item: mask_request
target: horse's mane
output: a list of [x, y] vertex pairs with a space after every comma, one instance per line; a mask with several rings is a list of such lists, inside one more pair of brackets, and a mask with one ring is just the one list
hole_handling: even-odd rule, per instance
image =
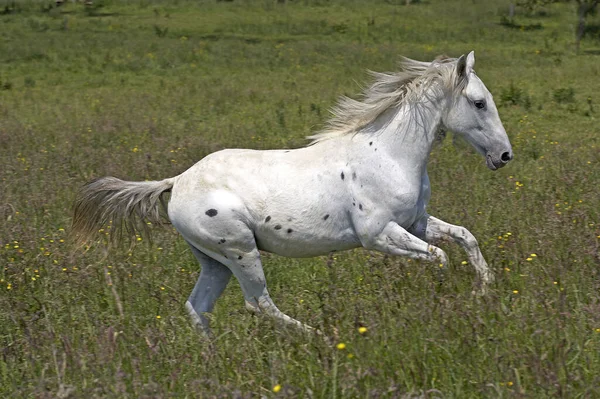
[[357, 132], [362, 128], [373, 122], [385, 111], [391, 107], [409, 103], [417, 104], [433, 82], [441, 82], [444, 88], [452, 90], [461, 89], [466, 81], [457, 74], [457, 59], [441, 56], [430, 62], [422, 62], [406, 58], [401, 61], [401, 71], [393, 73], [381, 73], [369, 71], [370, 75], [374, 77], [374, 82], [365, 89], [358, 100], [343, 96], [339, 100], [335, 107], [331, 110], [333, 117], [327, 122], [324, 129], [308, 137], [314, 144], [324, 140]]

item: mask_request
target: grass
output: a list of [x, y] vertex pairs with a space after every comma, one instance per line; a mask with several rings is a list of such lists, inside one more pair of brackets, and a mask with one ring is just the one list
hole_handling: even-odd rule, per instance
[[[431, 0], [403, 7], [403, 1], [301, 1], [282, 4], [272, 1], [97, 1], [94, 9], [72, 4], [50, 9], [49, 2], [29, 0], [0, 16], [0, 394], [4, 397], [458, 397], [600, 397], [600, 261], [598, 89], [600, 42], [594, 36], [584, 40], [579, 55], [572, 52], [574, 11], [567, 5], [555, 5], [536, 15], [518, 15], [509, 28], [502, 24], [509, 2]], [[71, 248], [68, 237], [72, 202], [79, 187], [91, 178], [108, 175], [133, 180], [156, 179], [178, 174], [209, 153], [226, 147], [275, 148], [304, 146], [304, 137], [322, 125], [338, 95], [356, 93], [365, 69], [394, 70], [400, 55], [426, 60], [443, 53], [456, 56], [476, 50], [476, 70], [495, 96], [516, 156], [509, 166], [492, 174], [482, 158], [460, 141], [447, 140], [433, 152], [429, 169], [433, 190], [429, 213], [473, 231], [497, 278], [489, 295], [478, 300], [470, 295], [475, 276], [458, 247], [445, 245], [451, 260], [450, 272], [439, 286], [433, 266], [360, 250], [314, 259], [289, 259], [263, 254], [271, 294], [281, 310], [324, 331], [328, 341], [277, 328], [272, 322], [246, 313], [238, 284], [233, 281], [217, 305], [213, 324], [217, 339], [211, 345], [191, 329], [182, 306], [200, 270], [182, 239], [172, 229], [154, 229], [154, 241], [107, 251], [102, 242], [87, 251]]]

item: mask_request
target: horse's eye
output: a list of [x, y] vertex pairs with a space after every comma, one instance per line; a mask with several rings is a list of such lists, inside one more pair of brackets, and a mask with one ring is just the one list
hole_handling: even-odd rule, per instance
[[485, 108], [486, 104], [484, 100], [478, 100], [474, 101], [475, 108], [481, 109]]

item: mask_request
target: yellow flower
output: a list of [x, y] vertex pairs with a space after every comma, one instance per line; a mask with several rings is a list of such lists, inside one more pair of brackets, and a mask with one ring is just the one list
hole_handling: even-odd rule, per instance
[[351, 353], [350, 352], [347, 356], [348, 359], [350, 359], [354, 358], [354, 355]]
[[537, 257], [537, 254], [533, 253], [529, 255], [532, 257]]
[[517, 294], [520, 292], [517, 290], [513, 290], [513, 292], [512, 290], [513, 294]]
[[511, 381], [507, 382], [507, 386], [509, 386], [509, 387], [513, 385], [513, 383], [514, 382]]
[[363, 334], [367, 332], [368, 331], [367, 327], [362, 326], [358, 328], [358, 332], [361, 334]]
[[344, 350], [346, 348], [346, 344], [344, 343], [338, 343], [336, 346], [337, 349], [340, 350]]
[[276, 384], [278, 385], [275, 385], [272, 389], [274, 393], [278, 393], [281, 389], [282, 388], [280, 384]]
[[526, 261], [530, 261], [534, 260], [530, 257], [526, 258]]
[[469, 263], [466, 261], [462, 261], [461, 263], [462, 265], [466, 265]]
[[161, 317], [162, 316], [158, 315], [157, 314], [156, 319], [161, 319]]

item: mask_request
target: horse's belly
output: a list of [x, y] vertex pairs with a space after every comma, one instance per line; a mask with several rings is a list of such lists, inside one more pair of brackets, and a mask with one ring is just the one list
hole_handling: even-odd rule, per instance
[[298, 230], [294, 230], [291, 228], [282, 229], [278, 230], [254, 232], [257, 243], [259, 249], [279, 255], [289, 257], [310, 257], [324, 255], [336, 251], [343, 251], [361, 246], [359, 239], [351, 228], [331, 234], [321, 234], [313, 232]]

